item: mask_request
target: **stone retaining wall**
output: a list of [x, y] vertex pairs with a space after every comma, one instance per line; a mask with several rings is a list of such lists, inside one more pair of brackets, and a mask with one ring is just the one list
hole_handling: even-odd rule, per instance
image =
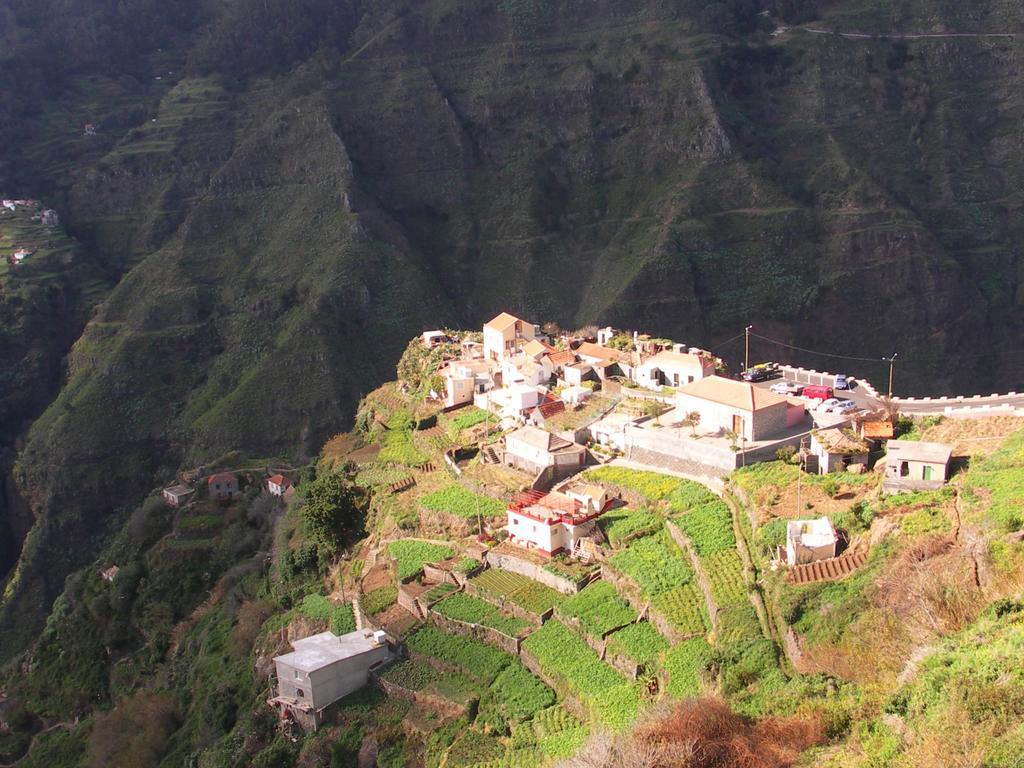
[[388, 681], [379, 676], [376, 672], [370, 671], [370, 677], [375, 685], [387, 695], [409, 701], [436, 712], [443, 717], [460, 717], [465, 715], [470, 711], [468, 706], [459, 704], [443, 697], [428, 693], [412, 690]]
[[554, 589], [564, 594], [572, 595], [578, 593], [589, 581], [587, 576], [576, 581], [552, 573], [536, 563], [505, 553], [491, 551], [486, 554], [487, 563], [492, 567], [509, 571], [529, 578]]
[[698, 584], [704, 596], [711, 624], [717, 633], [719, 608], [713, 597], [709, 582], [697, 555], [688, 538], [670, 521], [666, 521], [666, 528], [674, 542], [685, 552], [689, 555], [692, 567], [697, 578]]
[[640, 589], [631, 579], [617, 571], [607, 563], [601, 563], [601, 578], [612, 584], [620, 595], [658, 630], [671, 643], [676, 644], [694, 636], [685, 634], [674, 627], [663, 614], [652, 608]]
[[443, 615], [432, 609], [430, 613], [431, 621], [447, 632], [481, 641], [512, 654], [518, 656], [521, 649], [521, 640], [493, 628], [461, 621]]
[[532, 673], [561, 695], [562, 699], [561, 703], [568, 711], [581, 720], [586, 721], [590, 718], [590, 714], [582, 702], [568, 691], [568, 686], [560, 679], [555, 678], [545, 673], [536, 658], [526, 649], [522, 647], [519, 657], [524, 666]]
[[554, 609], [550, 609], [542, 614], [538, 614], [528, 611], [515, 603], [500, 596], [494, 595], [478, 587], [471, 582], [467, 582], [464, 589], [467, 594], [482, 599], [511, 614], [516, 617], [535, 625], [540, 626], [551, 617]]

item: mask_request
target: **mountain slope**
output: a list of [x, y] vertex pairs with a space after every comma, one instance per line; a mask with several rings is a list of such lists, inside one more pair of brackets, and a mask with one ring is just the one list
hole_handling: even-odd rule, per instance
[[[577, 2], [420, 3], [234, 0], [228, 3], [9, 2], [3, 6], [1, 187], [34, 192], [56, 206], [91, 258], [117, 283], [74, 347], [62, 393], [26, 434], [9, 494], [37, 520], [1, 609], [2, 656], [26, 647], [70, 571], [89, 559], [142, 493], [187, 467], [232, 450], [305, 459], [330, 435], [349, 425], [358, 397], [386, 378], [409, 335], [454, 322], [475, 325], [502, 308], [569, 326], [605, 321], [709, 346], [753, 322], [762, 334], [799, 345], [873, 359], [899, 351], [898, 391], [928, 392], [1014, 389], [1022, 371], [1021, 134], [1020, 38], [849, 39], [792, 28], [773, 36], [776, 23], [865, 32], [1024, 30], [1020, 7], [995, 1], [965, 9], [934, 2], [820, 4], [817, 20], [803, 3]], [[753, 355], [787, 358], [789, 350], [754, 344]], [[16, 526], [8, 550], [21, 551], [24, 526]], [[831, 368], [829, 358], [799, 356], [800, 362]], [[864, 362], [860, 375], [878, 376], [883, 365]], [[736, 345], [715, 350], [737, 362]]]

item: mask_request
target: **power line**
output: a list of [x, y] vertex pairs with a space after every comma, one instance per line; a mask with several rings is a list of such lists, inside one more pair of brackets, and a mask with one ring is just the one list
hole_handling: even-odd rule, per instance
[[743, 337], [745, 333], [741, 333], [727, 340], [710, 346], [709, 349], [712, 351], [716, 351], [720, 347], [724, 346]]
[[889, 357], [862, 357], [822, 352], [790, 344], [773, 339], [751, 332], [750, 335], [756, 338], [784, 347], [794, 350], [825, 357], [847, 360], [867, 362], [889, 362]]

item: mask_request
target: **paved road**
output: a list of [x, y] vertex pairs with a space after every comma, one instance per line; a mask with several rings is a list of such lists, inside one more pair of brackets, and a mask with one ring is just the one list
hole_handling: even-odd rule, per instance
[[806, 27], [795, 27], [795, 29], [814, 34], [825, 35], [836, 35], [849, 39], [878, 39], [882, 38], [897, 39], [933, 39], [956, 38], [1016, 38], [1019, 33], [1010, 32], [1000, 33], [959, 33], [955, 32], [941, 33], [869, 33], [839, 32], [827, 29]]
[[[1019, 394], [1006, 394], [977, 397], [966, 397], [961, 400], [938, 398], [934, 401], [917, 400], [910, 402], [899, 399], [897, 403], [900, 412], [907, 414], [927, 414], [942, 413], [946, 405], [955, 408], [985, 406], [1007, 406], [1017, 408], [1024, 408], [1024, 393]], [[883, 408], [883, 401], [879, 398], [873, 397], [863, 388], [857, 385], [855, 378], [853, 390], [835, 392], [836, 398], [853, 400], [862, 408], [869, 410]], [[769, 388], [772, 384], [782, 380], [778, 378], [765, 382], [761, 382], [755, 385], [762, 388]], [[791, 376], [787, 380], [793, 380]]]

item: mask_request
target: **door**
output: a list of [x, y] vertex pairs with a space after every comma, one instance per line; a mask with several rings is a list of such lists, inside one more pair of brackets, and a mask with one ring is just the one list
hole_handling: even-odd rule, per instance
[[738, 436], [743, 436], [743, 421], [741, 416], [737, 415], [732, 415], [732, 431]]
[[933, 473], [933, 467], [929, 465], [925, 465], [923, 468], [923, 481], [931, 481]]

